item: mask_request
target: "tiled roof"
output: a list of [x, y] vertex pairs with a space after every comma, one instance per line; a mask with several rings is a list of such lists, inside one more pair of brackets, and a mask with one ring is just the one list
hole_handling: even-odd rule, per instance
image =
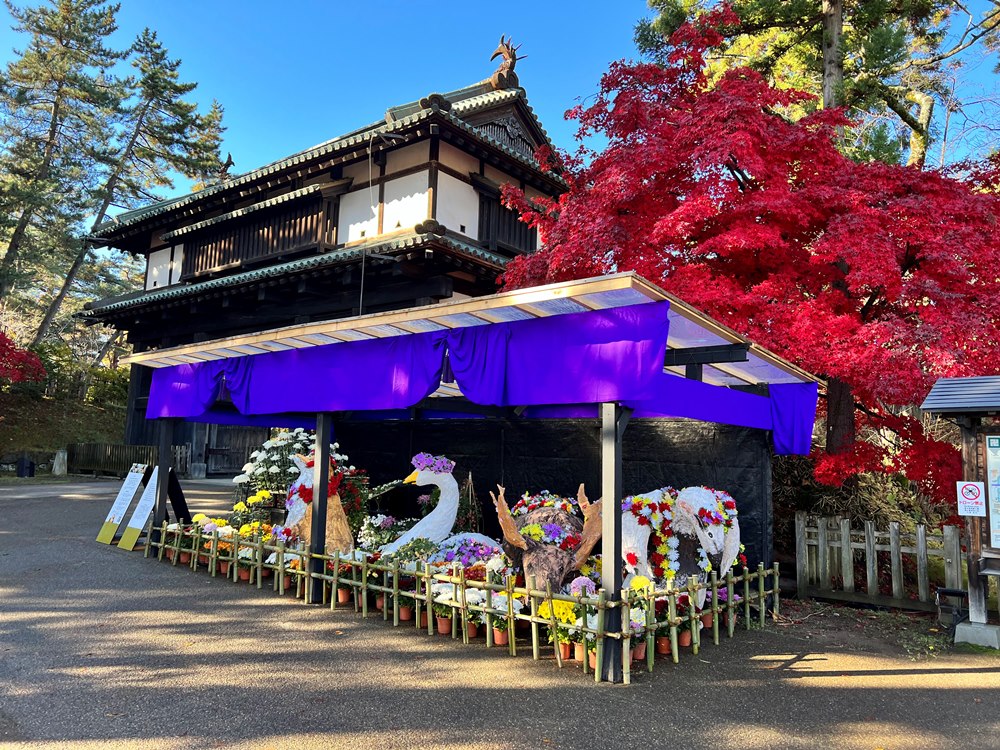
[[476, 258], [492, 264], [500, 270], [506, 264], [507, 259], [481, 247], [452, 237], [413, 232], [393, 239], [350, 248], [335, 250], [325, 253], [205, 281], [168, 287], [145, 292], [141, 291], [119, 297], [88, 303], [84, 311], [78, 314], [81, 318], [99, 318], [108, 313], [126, 310], [137, 306], [198, 295], [207, 291], [244, 285], [275, 277], [341, 264], [360, 259], [363, 252], [391, 253], [409, 249], [431, 242], [444, 245], [460, 254]]
[[523, 90], [519, 88], [482, 93], [487, 82], [481, 83], [441, 95], [452, 104], [450, 111], [441, 113], [436, 106], [423, 107], [417, 102], [388, 109], [389, 121], [373, 123], [346, 135], [335, 138], [290, 156], [196, 192], [123, 213], [95, 228], [93, 235], [102, 236], [151, 218], [198, 202], [287, 169], [344, 150], [364, 145], [377, 134], [396, 132], [423, 121], [433, 113], [438, 112], [445, 115], [449, 121], [501, 151], [510, 158], [536, 170], [537, 164], [465, 122], [462, 117], [505, 102], [521, 99], [534, 118], [547, 142], [551, 145], [548, 137], [527, 101]]
[[920, 408], [927, 413], [975, 413], [1000, 411], [1000, 376], [982, 376], [976, 377], [941, 378], [936, 381]]

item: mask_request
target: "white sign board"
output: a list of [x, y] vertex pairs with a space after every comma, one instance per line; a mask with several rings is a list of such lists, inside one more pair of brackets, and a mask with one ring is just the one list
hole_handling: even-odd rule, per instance
[[145, 527], [147, 521], [154, 507], [157, 494], [158, 467], [155, 467], [135, 509], [119, 542], [117, 547], [132, 550]]
[[958, 510], [958, 515], [966, 516], [987, 517], [985, 488], [984, 483], [960, 481], [956, 483]]
[[119, 526], [124, 519], [144, 475], [146, 468], [146, 464], [134, 463], [126, 477], [109, 512], [98, 536], [97, 541], [107, 544], [111, 544]]
[[1000, 436], [992, 435], [986, 435], [986, 465], [989, 512], [990, 547], [1000, 548]]

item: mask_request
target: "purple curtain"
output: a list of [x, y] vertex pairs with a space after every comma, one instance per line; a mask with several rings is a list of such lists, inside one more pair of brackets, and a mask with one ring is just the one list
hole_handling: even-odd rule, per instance
[[810, 453], [812, 434], [818, 399], [818, 383], [791, 383], [789, 384], [773, 384], [769, 386], [774, 448], [777, 455], [806, 455]]
[[242, 357], [162, 368], [153, 371], [151, 389], [146, 414], [147, 420], [162, 417], [196, 417], [206, 412], [220, 395], [222, 383], [227, 388], [234, 404], [239, 411], [246, 412], [247, 396], [253, 363], [250, 357]]
[[634, 417], [681, 417], [762, 429], [770, 429], [772, 423], [768, 397], [716, 386], [672, 374], [660, 372], [656, 380], [656, 393], [650, 398], [628, 403], [635, 409]]
[[429, 396], [439, 386], [446, 339], [442, 331], [282, 351], [256, 356], [245, 412], [255, 414], [272, 414], [286, 412], [354, 411], [407, 408]]
[[604, 310], [567, 314], [546, 318], [456, 329], [447, 334], [451, 369], [463, 394], [473, 403], [503, 406], [527, 406], [548, 404], [591, 403], [642, 398], [649, 395], [658, 373], [662, 370], [668, 332], [668, 301]]

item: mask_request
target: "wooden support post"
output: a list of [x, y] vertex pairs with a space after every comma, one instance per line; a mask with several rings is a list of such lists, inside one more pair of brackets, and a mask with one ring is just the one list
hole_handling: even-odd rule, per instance
[[892, 596], [897, 599], [902, 599], [904, 594], [903, 586], [902, 569], [901, 541], [900, 536], [900, 526], [898, 522], [891, 522], [889, 531], [890, 539], [890, 554], [892, 589]]
[[[622, 493], [622, 435], [632, 411], [617, 403], [602, 403], [600, 409], [601, 418], [602, 514], [602, 587], [608, 599], [608, 608], [603, 611], [605, 632], [612, 632], [621, 630], [621, 610], [618, 604], [621, 600], [622, 584], [622, 534], [620, 506]], [[624, 681], [621, 648], [602, 648], [598, 653], [599, 673], [608, 682], [620, 683]]]
[[961, 543], [959, 527], [947, 525], [943, 527], [943, 548], [946, 588], [962, 588], [961, 559]]
[[157, 475], [156, 500], [154, 505], [153, 526], [159, 528], [167, 519], [167, 510], [169, 479], [169, 472], [171, 464], [171, 446], [173, 438], [174, 424], [175, 419], [169, 418], [158, 419], [159, 425], [159, 439], [157, 459], [158, 470]]
[[853, 554], [853, 549], [851, 545], [851, 523], [849, 518], [845, 518], [840, 520], [841, 570], [841, 574], [843, 582], [843, 591], [853, 593], [855, 589], [854, 577]]
[[322, 603], [325, 583], [316, 577], [325, 574], [325, 561], [314, 556], [325, 555], [326, 524], [330, 458], [330, 440], [332, 429], [332, 416], [328, 413], [319, 413], [316, 418], [316, 441], [314, 454], [312, 519], [310, 533], [309, 584], [307, 592], [309, 602], [315, 604]]
[[918, 588], [918, 597], [921, 602], [925, 602], [929, 601], [929, 592], [928, 559], [926, 529], [925, 525], [921, 524], [916, 527], [916, 545]]
[[818, 585], [819, 590], [829, 590], [832, 588], [831, 581], [829, 559], [829, 544], [828, 531], [830, 518], [822, 517], [818, 520], [817, 547]]
[[[982, 556], [982, 518], [970, 516], [966, 518], [967, 545], [966, 564], [968, 582], [969, 622], [983, 624], [987, 623], [987, 611], [986, 598], [989, 590], [985, 577], [979, 575]], [[977, 433], [981, 420], [973, 417], [965, 417], [958, 420], [961, 428], [961, 443], [963, 466], [963, 480], [968, 481], [985, 481], [985, 469], [981, 475], [979, 468], [979, 459]]]

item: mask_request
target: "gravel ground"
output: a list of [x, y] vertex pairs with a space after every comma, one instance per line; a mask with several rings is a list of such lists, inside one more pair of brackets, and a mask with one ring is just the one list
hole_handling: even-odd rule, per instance
[[[550, 656], [538, 663], [435, 637], [337, 612], [141, 557], [93, 541], [117, 487], [108, 481], [0, 488], [0, 747], [7, 748], [530, 748], [887, 748], [996, 748], [1000, 734], [1000, 660], [989, 655], [951, 654], [914, 662], [904, 652], [801, 625], [746, 632], [694, 656], [687, 652], [678, 666], [660, 661], [654, 674], [638, 673], [631, 686], [597, 686], [572, 665], [559, 670]], [[187, 493], [193, 511], [225, 507], [230, 488], [220, 483], [191, 483]]]

